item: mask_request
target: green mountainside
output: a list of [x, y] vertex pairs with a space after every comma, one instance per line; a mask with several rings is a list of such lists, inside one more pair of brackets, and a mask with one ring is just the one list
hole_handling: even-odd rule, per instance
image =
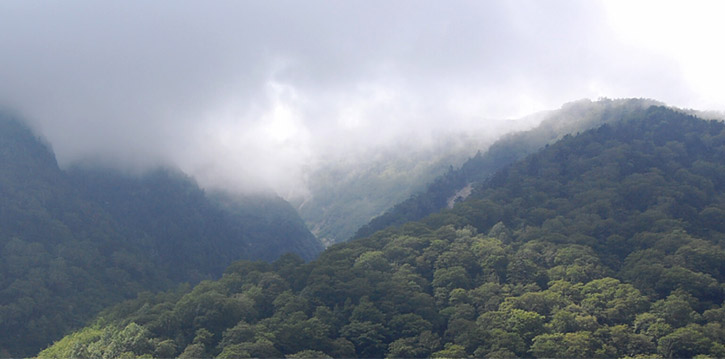
[[441, 210], [447, 207], [468, 189], [483, 181], [505, 166], [534, 152], [546, 145], [554, 142], [566, 135], [597, 127], [605, 123], [629, 116], [633, 112], [655, 105], [662, 105], [656, 101], [643, 99], [622, 99], [616, 100], [602, 99], [595, 102], [583, 100], [566, 104], [560, 109], [543, 115], [544, 119], [535, 129], [508, 134], [497, 141], [486, 150], [478, 153], [456, 169], [452, 169], [429, 183], [424, 190], [415, 194], [391, 207], [385, 212], [357, 230], [352, 238], [361, 238], [392, 225], [400, 225], [409, 221], [414, 221]]
[[3, 114], [0, 121], [0, 268], [0, 356], [29, 356], [76, 328], [81, 327], [102, 309], [147, 290], [162, 290], [172, 288], [181, 282], [195, 282], [220, 276], [227, 265], [238, 259], [273, 260], [291, 250], [306, 259], [313, 259], [322, 248], [290, 205], [279, 198], [243, 198], [232, 200], [206, 194], [190, 179], [173, 171], [161, 170], [139, 177], [128, 177], [105, 170], [76, 169], [66, 172], [59, 169], [52, 151], [22, 124]]
[[272, 263], [240, 261], [229, 266], [221, 280], [202, 282], [190, 291], [179, 290], [157, 294], [146, 293], [102, 313], [93, 324], [59, 341], [39, 355], [46, 358], [175, 357], [187, 358], [300, 357], [534, 357], [538, 358], [689, 357], [725, 357], [725, 124], [717, 121], [707, 121], [663, 107], [631, 110], [606, 124], [574, 136], [568, 136], [500, 170], [474, 188], [472, 194], [453, 208], [398, 227], [391, 227], [367, 237], [331, 246], [309, 264], [290, 254]]

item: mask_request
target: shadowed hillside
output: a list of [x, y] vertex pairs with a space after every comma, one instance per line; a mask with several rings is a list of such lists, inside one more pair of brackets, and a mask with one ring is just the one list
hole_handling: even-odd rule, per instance
[[77, 169], [67, 173], [59, 169], [52, 151], [18, 121], [3, 115], [0, 122], [0, 273], [0, 356], [30, 356], [73, 329], [80, 327], [102, 308], [134, 296], [140, 291], [168, 289], [181, 282], [193, 282], [218, 277], [227, 265], [240, 258], [272, 260], [287, 252], [295, 252], [307, 259], [313, 259], [322, 247], [305, 226], [292, 207], [280, 198], [264, 197], [229, 199], [219, 195], [210, 197], [189, 178], [173, 171], [161, 170], [138, 177], [129, 177], [105, 170]]

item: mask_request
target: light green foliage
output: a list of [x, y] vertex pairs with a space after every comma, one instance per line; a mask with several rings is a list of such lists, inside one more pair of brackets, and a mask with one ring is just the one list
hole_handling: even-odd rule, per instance
[[150, 339], [150, 332], [145, 328], [132, 322], [121, 329], [110, 325], [100, 329], [86, 328], [62, 339], [51, 347], [41, 352], [38, 357], [57, 358], [103, 358], [136, 357], [147, 353], [154, 349]]
[[445, 346], [445, 348], [432, 354], [432, 358], [465, 358], [468, 356], [465, 350], [465, 348], [457, 344], [447, 343]]
[[582, 297], [584, 298], [581, 302], [582, 307], [605, 324], [613, 324], [628, 323], [633, 320], [635, 315], [645, 309], [647, 305], [647, 299], [635, 288], [628, 284], [622, 284], [619, 280], [612, 278], [604, 278], [593, 280], [582, 287]]
[[50, 347], [39, 353], [38, 357], [58, 359], [74, 357], [90, 357], [87, 351], [88, 344], [98, 341], [104, 333], [104, 330], [88, 327], [71, 334], [63, 338], [55, 343]]

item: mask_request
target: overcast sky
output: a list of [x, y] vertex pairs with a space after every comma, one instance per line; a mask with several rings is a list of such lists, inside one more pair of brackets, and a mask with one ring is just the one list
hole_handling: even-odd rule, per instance
[[268, 1], [22, 1], [0, 0], [0, 104], [20, 113], [51, 142], [61, 165], [91, 159], [127, 168], [143, 168], [159, 164], [172, 164], [197, 178], [202, 185], [251, 190], [266, 185], [283, 194], [304, 187], [304, 173], [319, 160], [463, 128], [485, 131], [487, 119], [515, 118], [581, 98], [649, 97], [677, 106], [708, 110], [725, 110], [724, 6], [720, 2], [614, 1]]

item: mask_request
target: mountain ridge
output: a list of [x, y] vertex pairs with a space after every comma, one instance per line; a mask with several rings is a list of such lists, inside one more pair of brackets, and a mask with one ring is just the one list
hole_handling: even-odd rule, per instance
[[426, 187], [424, 191], [416, 193], [407, 199], [397, 204], [358, 229], [352, 239], [360, 238], [392, 225], [400, 225], [408, 221], [420, 219], [439, 210], [446, 208], [450, 200], [455, 200], [456, 193], [469, 185], [481, 182], [496, 171], [517, 160], [566, 135], [589, 129], [608, 122], [637, 109], [663, 104], [655, 100], [643, 99], [602, 99], [595, 101], [585, 99], [564, 104], [560, 110], [547, 111], [534, 115], [544, 117], [539, 125], [530, 130], [506, 134], [484, 151], [480, 151], [456, 169], [452, 167], [444, 174], [438, 177]]
[[67, 337], [41, 353], [40, 357], [146, 355], [157, 357], [503, 357], [572, 358], [725, 356], [725, 267], [725, 162], [725, 123], [703, 120], [658, 106], [632, 111], [626, 118], [560, 140], [500, 170], [476, 187], [471, 195], [451, 208], [399, 227], [389, 227], [370, 236], [330, 246], [316, 260], [305, 264], [287, 256], [272, 264], [241, 261], [230, 266], [221, 280], [204, 282], [187, 293], [145, 295], [101, 315], [94, 324]]
[[288, 251], [295, 251], [309, 261], [323, 248], [306, 227], [292, 207], [279, 197], [236, 198], [223, 205], [200, 189], [192, 179], [172, 170], [159, 170], [138, 176], [128, 176], [105, 169], [73, 168], [66, 171], [60, 169], [51, 148], [17, 118], [2, 113], [0, 117], [0, 257], [0, 331], [9, 335], [0, 336], [0, 353], [4, 356], [30, 356], [71, 329], [78, 327], [99, 310], [143, 291], [168, 289], [182, 282], [194, 283], [221, 275], [228, 264], [241, 258], [273, 260]]

